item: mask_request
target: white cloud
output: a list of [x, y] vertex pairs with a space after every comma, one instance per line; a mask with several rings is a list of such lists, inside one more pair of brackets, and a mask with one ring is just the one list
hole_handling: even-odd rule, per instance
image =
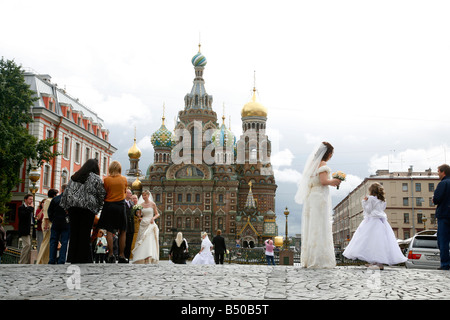
[[137, 145], [141, 151], [153, 150], [153, 146], [151, 143], [151, 136], [147, 135], [146, 135], [137, 142]]
[[331, 196], [336, 199], [339, 199], [339, 201], [344, 198], [359, 185], [360, 185], [363, 180], [359, 177], [354, 175], [348, 174], [347, 173], [346, 180], [340, 183], [339, 189], [332, 187], [330, 189]]
[[287, 148], [283, 150], [271, 155], [270, 160], [271, 158], [271, 163], [273, 167], [287, 166], [291, 166], [294, 156], [292, 152], [288, 149]]
[[434, 171], [436, 171], [438, 166], [447, 162], [447, 155], [449, 148], [446, 144], [438, 146], [433, 146], [426, 148], [408, 149], [403, 151], [393, 150], [389, 153], [380, 155], [381, 154], [376, 154], [370, 159], [369, 166], [369, 173], [373, 174], [380, 169], [389, 169], [389, 171], [406, 171], [412, 165], [414, 171], [423, 171], [430, 168]]
[[281, 169], [283, 170], [278, 169], [274, 169], [275, 182], [279, 183], [277, 182], [293, 183], [297, 184], [299, 181], [302, 175], [300, 172], [294, 169]]

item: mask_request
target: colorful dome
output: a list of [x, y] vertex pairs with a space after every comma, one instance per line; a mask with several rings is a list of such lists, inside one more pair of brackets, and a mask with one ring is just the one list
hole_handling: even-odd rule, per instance
[[163, 123], [159, 129], [154, 133], [152, 134], [151, 138], [151, 142], [154, 147], [168, 147], [172, 148], [175, 144], [174, 138], [171, 131], [167, 129]]
[[215, 147], [233, 147], [236, 143], [236, 138], [232, 132], [226, 128], [225, 124], [223, 123], [221, 127], [218, 129], [213, 132], [211, 140]]
[[206, 59], [200, 51], [192, 58], [192, 60], [191, 61], [195, 68], [196, 67], [204, 67], [206, 65], [207, 61]]
[[256, 90], [255, 88], [252, 99], [253, 100], [244, 105], [244, 106], [241, 111], [241, 114], [242, 118], [254, 116], [263, 117], [267, 117], [267, 109], [261, 104], [257, 102], [256, 101]]

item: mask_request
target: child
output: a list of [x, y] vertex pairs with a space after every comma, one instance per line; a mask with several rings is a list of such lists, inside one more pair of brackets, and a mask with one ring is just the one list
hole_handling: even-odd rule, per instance
[[408, 259], [402, 253], [390, 224], [388, 223], [386, 214], [384, 211], [386, 207], [384, 189], [380, 183], [374, 183], [369, 188], [369, 196], [364, 198], [362, 203], [364, 218], [343, 253], [346, 258], [363, 260], [370, 264], [365, 266], [377, 265], [382, 270], [383, 264], [392, 265], [402, 263]]
[[98, 232], [98, 236], [96, 240], [95, 263], [102, 263], [105, 261], [106, 253], [107, 240], [105, 236], [104, 237], [104, 232], [103, 230], [99, 230]]

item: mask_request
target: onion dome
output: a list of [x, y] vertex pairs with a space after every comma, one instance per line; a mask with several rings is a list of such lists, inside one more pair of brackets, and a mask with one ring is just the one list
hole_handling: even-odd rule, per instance
[[140, 190], [142, 188], [142, 184], [141, 181], [140, 181], [138, 176], [136, 176], [136, 180], [132, 183], [131, 188], [133, 190]]
[[162, 121], [163, 119], [162, 124], [160, 128], [155, 132], [152, 134], [151, 138], [151, 142], [154, 147], [168, 147], [172, 148], [175, 144], [175, 141], [173, 135], [171, 131], [167, 129], [164, 123], [165, 118], [163, 116]]
[[128, 157], [131, 159], [139, 159], [141, 156], [141, 150], [137, 147], [136, 142], [136, 138], [134, 138], [134, 143], [132, 147], [128, 150]]
[[199, 43], [199, 52], [195, 55], [194, 56], [191, 60], [191, 61], [195, 68], [196, 67], [203, 67], [206, 65], [207, 61], [206, 59], [200, 51], [200, 49], [201, 45]]
[[258, 117], [267, 117], [267, 109], [261, 104], [257, 102], [256, 101], [256, 90], [254, 87], [253, 92], [253, 94], [252, 101], [251, 101], [244, 105], [244, 106], [241, 111], [241, 114], [242, 118], [255, 116]]
[[214, 146], [219, 147], [233, 147], [236, 143], [236, 138], [234, 134], [228, 129], [226, 128], [225, 123], [225, 117], [223, 117], [223, 123], [219, 129], [215, 130], [213, 134], [211, 139]]

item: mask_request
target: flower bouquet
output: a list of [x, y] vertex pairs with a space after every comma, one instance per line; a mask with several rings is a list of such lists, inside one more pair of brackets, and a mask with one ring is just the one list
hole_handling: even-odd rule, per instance
[[144, 208], [140, 205], [135, 205], [134, 204], [133, 209], [137, 211], [137, 210], [141, 210]]
[[[345, 181], [346, 177], [346, 174], [345, 173], [341, 171], [338, 171], [334, 173], [333, 172], [332, 177], [338, 179], [342, 181]], [[339, 189], [339, 185], [338, 184], [337, 189]]]

